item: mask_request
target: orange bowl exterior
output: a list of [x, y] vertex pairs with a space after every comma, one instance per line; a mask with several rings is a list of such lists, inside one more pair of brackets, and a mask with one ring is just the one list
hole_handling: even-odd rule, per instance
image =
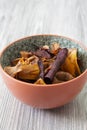
[[81, 91], [86, 81], [87, 77], [87, 72], [86, 72], [77, 78], [72, 80], [73, 81], [69, 81], [65, 83], [64, 83], [49, 85], [50, 86], [46, 85], [45, 86], [43, 85], [36, 85], [23, 82], [19, 81], [15, 79], [14, 79], [8, 75], [1, 69], [1, 72], [4, 80], [8, 88], [13, 94], [15, 96], [20, 100], [29, 105], [34, 107], [43, 108], [52, 108], [61, 106], [69, 102], [74, 98], [75, 98], [77, 94]]
[[7, 86], [10, 91], [11, 91], [13, 95], [26, 104], [27, 104], [34, 107], [47, 109], [49, 108], [53, 108], [61, 106], [69, 102], [75, 98], [77, 94], [81, 91], [84, 86], [85, 82], [86, 84], [87, 76], [87, 69], [79, 76], [77, 78], [73, 79], [73, 80], [58, 84], [44, 85], [37, 85], [33, 84], [20, 81], [13, 78], [6, 73], [4, 71], [0, 65], [0, 67], [1, 73], [5, 83], [6, 83]]

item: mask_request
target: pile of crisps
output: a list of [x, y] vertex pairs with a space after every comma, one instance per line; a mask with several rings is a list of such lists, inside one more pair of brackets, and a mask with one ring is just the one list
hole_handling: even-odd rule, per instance
[[[4, 68], [5, 72], [6, 72], [11, 76], [17, 79], [20, 79], [24, 81], [30, 80], [30, 81], [34, 80], [35, 82], [33, 83], [38, 84], [45, 84], [44, 80], [40, 78], [38, 79], [40, 72], [39, 65], [38, 67], [38, 62], [39, 58], [35, 55], [34, 54], [33, 56], [31, 52], [21, 51], [20, 54], [20, 58], [15, 59], [12, 61], [12, 65], [14, 66], [7, 66]], [[61, 67], [60, 70], [67, 74], [66, 72], [67, 72], [73, 76], [74, 78], [81, 74], [80, 68], [77, 61], [78, 57], [77, 56], [77, 49], [75, 48], [71, 49], [68, 49], [68, 54], [65, 61]], [[56, 55], [61, 48], [59, 44], [60, 43], [52, 43], [50, 47], [47, 45], [46, 45], [41, 48], [50, 50], [50, 52], [56, 56]], [[45, 67], [46, 68], [45, 71], [50, 68], [50, 64], [55, 60], [53, 59], [47, 59], [43, 57], [42, 60]]]

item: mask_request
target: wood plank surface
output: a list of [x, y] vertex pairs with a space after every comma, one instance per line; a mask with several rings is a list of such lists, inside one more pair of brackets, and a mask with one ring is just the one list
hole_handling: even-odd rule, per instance
[[[20, 38], [31, 35], [38, 34], [53, 34], [64, 35], [75, 39], [81, 42], [87, 46], [87, 0], [33, 0], [0, 0], [0, 51], [7, 45], [11, 42]], [[84, 88], [78, 96], [70, 103], [62, 107], [51, 110], [42, 110], [33, 108], [24, 104], [16, 99], [9, 91], [4, 83], [4, 82], [1, 76], [0, 77], [0, 130], [87, 130], [87, 83]]]

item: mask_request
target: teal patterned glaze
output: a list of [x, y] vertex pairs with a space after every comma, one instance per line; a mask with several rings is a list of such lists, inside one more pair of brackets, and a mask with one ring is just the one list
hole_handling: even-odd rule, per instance
[[64, 47], [69, 48], [77, 48], [78, 50], [78, 56], [81, 61], [82, 61], [82, 65], [81, 70], [84, 71], [87, 67], [87, 51], [86, 51], [77, 44], [75, 42], [63, 37], [58, 36], [46, 35], [42, 35], [38, 36], [33, 36], [23, 39], [19, 40], [15, 42], [10, 46], [6, 49], [1, 57], [0, 61], [3, 68], [6, 66], [10, 65], [11, 61], [16, 58], [19, 57], [20, 57], [20, 53], [18, 52], [23, 51], [31, 51], [31, 50], [33, 51], [37, 49], [39, 47], [45, 45], [49, 45], [53, 43], [53, 42], [57, 42], [61, 45], [59, 46], [66, 48]]

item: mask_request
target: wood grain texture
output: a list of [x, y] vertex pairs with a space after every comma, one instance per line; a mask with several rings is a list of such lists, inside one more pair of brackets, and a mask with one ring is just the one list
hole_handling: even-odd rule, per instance
[[[28, 36], [34, 34], [55, 34], [64, 35], [75, 39], [84, 43], [87, 47], [87, 1], [85, 0], [84, 1], [80, 0], [66, 0], [68, 1], [62, 0], [15, 0], [0, 0], [0, 51], [8, 44], [13, 41], [25, 36]], [[87, 83], [84, 88], [78, 96], [70, 103], [60, 108], [58, 108], [51, 110], [41, 110], [33, 108], [22, 103], [15, 98], [8, 90], [1, 77], [0, 75], [0, 130], [87, 130]]]

